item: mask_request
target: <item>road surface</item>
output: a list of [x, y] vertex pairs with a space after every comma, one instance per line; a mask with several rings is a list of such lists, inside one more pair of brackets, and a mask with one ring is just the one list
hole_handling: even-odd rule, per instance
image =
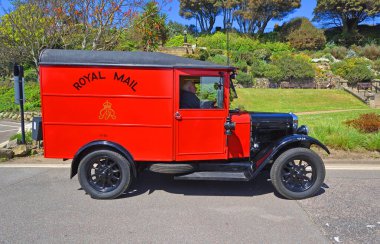
[[120, 243], [345, 243], [379, 243], [380, 223], [379, 203], [380, 199], [380, 168], [376, 166], [356, 168], [339, 167], [328, 169], [324, 187], [316, 197], [300, 201], [285, 200], [275, 193], [266, 172], [253, 182], [174, 181], [172, 177], [145, 172], [127, 193], [114, 200], [94, 200], [84, 193], [76, 178], [69, 180], [69, 168], [64, 165], [51, 168], [47, 165], [32, 168], [20, 165], [16, 167], [0, 167], [0, 243], [101, 243], [105, 242]]
[[15, 122], [0, 120], [0, 143], [7, 141], [10, 137], [11, 136], [17, 133], [20, 128], [20, 122]]

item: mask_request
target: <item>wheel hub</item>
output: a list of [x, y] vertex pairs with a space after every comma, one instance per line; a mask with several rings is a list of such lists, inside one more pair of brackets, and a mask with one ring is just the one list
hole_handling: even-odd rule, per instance
[[89, 167], [88, 175], [90, 178], [90, 183], [93, 187], [99, 191], [110, 191], [118, 186], [121, 178], [119, 166], [112, 160], [109, 158], [99, 158], [93, 161], [90, 169]]
[[283, 181], [286, 187], [291, 190], [299, 192], [307, 190], [311, 185], [310, 179], [312, 179], [307, 176], [308, 172], [312, 174], [312, 171], [307, 171], [306, 169], [309, 165], [308, 163], [301, 160], [300, 159], [297, 165], [294, 161], [298, 161], [297, 160], [293, 160], [286, 165], [283, 172]]

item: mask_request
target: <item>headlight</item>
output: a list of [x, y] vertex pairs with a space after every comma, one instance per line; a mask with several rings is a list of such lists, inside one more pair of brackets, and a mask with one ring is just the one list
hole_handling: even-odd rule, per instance
[[293, 132], [297, 132], [296, 131], [298, 127], [298, 118], [295, 114], [291, 113], [289, 114], [292, 116], [293, 120]]
[[299, 134], [308, 135], [309, 131], [309, 128], [305, 125], [303, 125], [298, 128], [296, 133]]

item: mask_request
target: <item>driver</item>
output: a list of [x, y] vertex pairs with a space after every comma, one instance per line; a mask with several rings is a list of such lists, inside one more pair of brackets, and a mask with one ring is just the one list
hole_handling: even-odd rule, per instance
[[196, 95], [196, 91], [195, 84], [191, 81], [193, 80], [185, 80], [181, 83], [180, 94], [180, 108], [185, 108], [189, 109], [194, 108], [200, 108], [200, 100]]

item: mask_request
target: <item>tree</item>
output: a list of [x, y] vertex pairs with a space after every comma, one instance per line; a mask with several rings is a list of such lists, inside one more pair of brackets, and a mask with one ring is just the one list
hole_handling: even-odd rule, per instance
[[4, 41], [4, 46], [11, 47], [22, 47], [22, 51], [28, 61], [32, 61], [36, 69], [38, 69], [38, 59], [42, 50], [46, 48], [76, 48], [98, 50], [109, 50], [114, 48], [118, 44], [120, 37], [129, 26], [132, 20], [136, 15], [137, 8], [145, 1], [127, 0], [55, 0], [51, 1], [31, 0], [19, 0], [13, 2], [14, 10], [6, 14], [1, 18], [0, 27], [0, 35]]
[[145, 5], [143, 9], [143, 13], [135, 20], [135, 25], [136, 29], [140, 35], [140, 40], [141, 46], [144, 51], [152, 51], [156, 50], [159, 44], [163, 44], [167, 39], [168, 32], [167, 28], [165, 24], [166, 16], [159, 13], [159, 9], [157, 3], [152, 1]]
[[343, 27], [343, 34], [351, 34], [356, 32], [358, 24], [362, 22], [371, 17], [375, 17], [380, 15], [380, 0], [317, 0], [317, 6], [314, 11], [314, 20], [319, 21], [325, 22], [327, 24], [332, 24]]
[[234, 21], [234, 13], [237, 8], [240, 1], [238, 0], [218, 0], [217, 3], [217, 5], [221, 10], [223, 18], [223, 28], [226, 29], [227, 29], [228, 25], [232, 26]]
[[311, 23], [309, 19], [305, 18], [295, 18], [290, 21], [282, 26], [280, 31], [281, 35], [283, 41], [289, 41], [290, 45], [294, 48], [301, 50], [307, 49], [308, 50], [317, 50], [323, 48], [326, 42], [326, 39], [324, 35], [324, 31], [318, 29]]
[[15, 62], [20, 62], [20, 56], [17, 52], [17, 49], [25, 55], [26, 60], [34, 63], [36, 70], [38, 66], [38, 59], [41, 51], [45, 48], [52, 48], [58, 44], [59, 40], [56, 30], [56, 25], [54, 20], [55, 19], [46, 14], [46, 11], [33, 4], [23, 4], [10, 13], [5, 15], [1, 18], [0, 29], [0, 34], [3, 38], [4, 42], [3, 45], [11, 50], [14, 56], [13, 57]]
[[238, 6], [238, 9], [235, 13], [239, 27], [241, 32], [246, 33], [252, 34], [256, 33], [260, 35], [263, 34], [270, 20], [275, 19], [280, 20], [285, 17], [295, 9], [300, 7], [301, 0], [241, 0]]
[[257, 12], [259, 17], [257, 27], [258, 25], [258, 34], [260, 35], [264, 33], [266, 27], [270, 20], [274, 19], [281, 20], [294, 10], [301, 6], [301, 0], [258, 0], [250, 2], [250, 7], [254, 9], [257, 4]]
[[188, 29], [187, 28], [186, 26], [174, 21], [172, 21], [170, 20], [167, 25], [168, 32], [169, 37], [172, 37], [178, 35], [183, 35], [184, 31]]
[[180, 0], [180, 15], [186, 19], [190, 19], [195, 18], [200, 28], [201, 32], [207, 33], [211, 33], [212, 30], [215, 23], [216, 17], [220, 14], [220, 9], [218, 6], [218, 0]]
[[70, 30], [68, 36], [73, 37], [78, 41], [80, 41], [80, 49], [105, 50], [111, 50], [118, 42], [122, 32], [124, 29], [128, 28], [133, 18], [137, 16], [137, 8], [141, 6], [145, 1], [127, 0], [57, 0], [60, 1], [58, 6], [53, 9], [54, 15], [59, 17], [58, 23]]

